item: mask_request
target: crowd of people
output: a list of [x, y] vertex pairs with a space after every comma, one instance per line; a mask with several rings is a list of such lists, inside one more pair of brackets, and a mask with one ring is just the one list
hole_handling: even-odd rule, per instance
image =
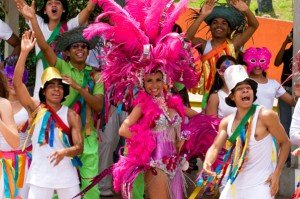
[[[144, 0], [130, 1], [118, 4], [112, 0], [88, 0], [86, 7], [74, 18], [68, 19], [68, 0], [45, 0], [40, 13], [36, 12], [34, 0], [30, 5], [24, 0], [14, 0], [18, 10], [30, 28], [19, 38], [6, 23], [0, 20], [0, 41], [4, 40], [15, 49], [0, 65], [0, 171], [0, 198], [20, 198], [24, 199], [57, 198], [64, 199], [77, 198], [96, 199], [102, 196], [113, 196], [115, 192], [121, 192], [122, 198], [166, 198], [179, 199], [187, 197], [185, 172], [190, 168], [194, 158], [199, 158], [204, 163], [197, 179], [197, 187], [190, 198], [214, 195], [223, 199], [271, 199], [278, 193], [280, 176], [284, 166], [291, 167], [290, 143], [300, 147], [300, 103], [297, 99], [300, 95], [300, 85], [293, 86], [292, 56], [293, 45], [288, 46], [293, 40], [293, 29], [283, 43], [276, 57], [274, 65], [284, 64], [281, 83], [266, 76], [272, 56], [268, 47], [251, 47], [244, 50], [244, 45], [259, 27], [259, 22], [243, 0], [231, 0], [225, 5], [212, 0], [206, 0], [192, 18], [193, 22], [185, 34], [175, 22], [184, 9], [188, 6], [188, 0], [182, 0], [175, 4], [167, 0], [156, 0], [149, 2]], [[31, 95], [26, 86], [29, 74], [26, 69], [26, 60], [33, 49], [35, 50], [36, 68], [34, 91]], [[190, 107], [187, 92], [190, 88], [203, 95], [202, 112], [198, 113]], [[209, 27], [211, 38], [207, 39], [194, 37], [204, 21]], [[87, 21], [97, 5], [101, 6], [102, 12], [92, 24]], [[275, 97], [278, 101], [278, 113], [272, 110]], [[92, 64], [91, 57], [96, 54], [98, 60]], [[300, 190], [296, 190], [294, 198], [300, 197]], [[291, 155], [300, 155], [299, 147]], [[195, 58], [196, 51], [200, 56]]]

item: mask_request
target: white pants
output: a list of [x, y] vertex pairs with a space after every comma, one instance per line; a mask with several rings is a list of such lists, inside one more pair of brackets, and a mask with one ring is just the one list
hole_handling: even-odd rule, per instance
[[[33, 199], [52, 199], [53, 197], [54, 191], [56, 191], [59, 199], [70, 199], [72, 198], [80, 192], [79, 184], [73, 187], [67, 188], [61, 188], [57, 189], [40, 187], [33, 185], [30, 184], [30, 186], [28, 198]], [[78, 199], [82, 198], [79, 196], [75, 198]]]
[[[119, 114], [117, 114], [115, 106], [111, 106], [109, 118], [107, 124], [106, 124], [104, 132], [100, 131], [101, 140], [102, 140], [100, 144], [99, 145], [99, 171], [100, 173], [105, 169], [112, 165], [113, 163], [113, 153], [116, 149], [118, 145], [119, 141], [119, 128], [122, 123], [126, 118], [128, 114], [127, 113], [123, 111]], [[104, 191], [110, 189], [112, 189], [112, 178], [111, 176], [107, 176], [99, 183], [100, 189], [100, 191]]]
[[235, 188], [235, 185], [230, 185], [230, 181], [229, 183], [228, 181], [224, 189], [221, 194], [219, 199], [271, 199], [275, 198], [271, 196], [271, 194], [269, 184], [261, 184], [253, 187], [243, 188]]

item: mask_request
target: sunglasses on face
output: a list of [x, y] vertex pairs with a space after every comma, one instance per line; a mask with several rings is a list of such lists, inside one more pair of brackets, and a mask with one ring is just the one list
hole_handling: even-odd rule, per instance
[[88, 47], [88, 45], [84, 43], [74, 43], [76, 44], [72, 44], [71, 47], [73, 49], [79, 49], [79, 48], [83, 49], [87, 49]]

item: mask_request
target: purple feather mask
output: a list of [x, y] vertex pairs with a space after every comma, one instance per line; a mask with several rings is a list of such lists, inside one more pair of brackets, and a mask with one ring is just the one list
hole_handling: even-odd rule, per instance
[[[4, 75], [5, 75], [7, 79], [9, 84], [12, 84], [12, 80], [14, 75], [15, 66], [17, 62], [18, 58], [18, 56], [14, 55], [10, 56], [5, 60], [5, 66], [2, 71]], [[25, 69], [22, 80], [25, 85], [28, 81], [28, 71]]]

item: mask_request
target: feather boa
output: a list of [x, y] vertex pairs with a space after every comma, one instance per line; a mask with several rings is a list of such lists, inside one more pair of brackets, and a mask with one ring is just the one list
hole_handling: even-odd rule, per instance
[[[113, 170], [114, 188], [116, 192], [122, 191], [122, 197], [128, 197], [132, 188], [132, 184], [139, 173], [146, 170], [150, 168], [149, 163], [150, 163], [151, 155], [153, 151], [156, 147], [156, 143], [154, 135], [151, 129], [155, 126], [155, 122], [159, 117], [162, 111], [159, 107], [153, 100], [153, 98], [143, 91], [139, 92], [135, 101], [136, 106], [137, 105], [141, 107], [143, 117], [138, 121], [138, 123], [130, 127], [131, 132], [133, 132], [132, 137], [127, 140], [128, 152], [127, 156], [122, 156], [120, 160], [115, 164]], [[167, 103], [168, 107], [175, 109], [183, 118], [184, 115], [184, 108], [182, 103], [181, 98], [174, 96], [167, 96]]]
[[[188, 160], [194, 157], [199, 157], [203, 162], [207, 151], [212, 144], [213, 144], [214, 140], [218, 133], [218, 129], [221, 119], [200, 113], [195, 116], [191, 118], [187, 124], [182, 124], [182, 132], [186, 132], [189, 136], [185, 142], [181, 149], [181, 155], [186, 154], [186, 159]], [[223, 157], [225, 153], [225, 149], [223, 149], [218, 155], [217, 159], [213, 165], [213, 169], [214, 168], [221, 163], [222, 163]]]

